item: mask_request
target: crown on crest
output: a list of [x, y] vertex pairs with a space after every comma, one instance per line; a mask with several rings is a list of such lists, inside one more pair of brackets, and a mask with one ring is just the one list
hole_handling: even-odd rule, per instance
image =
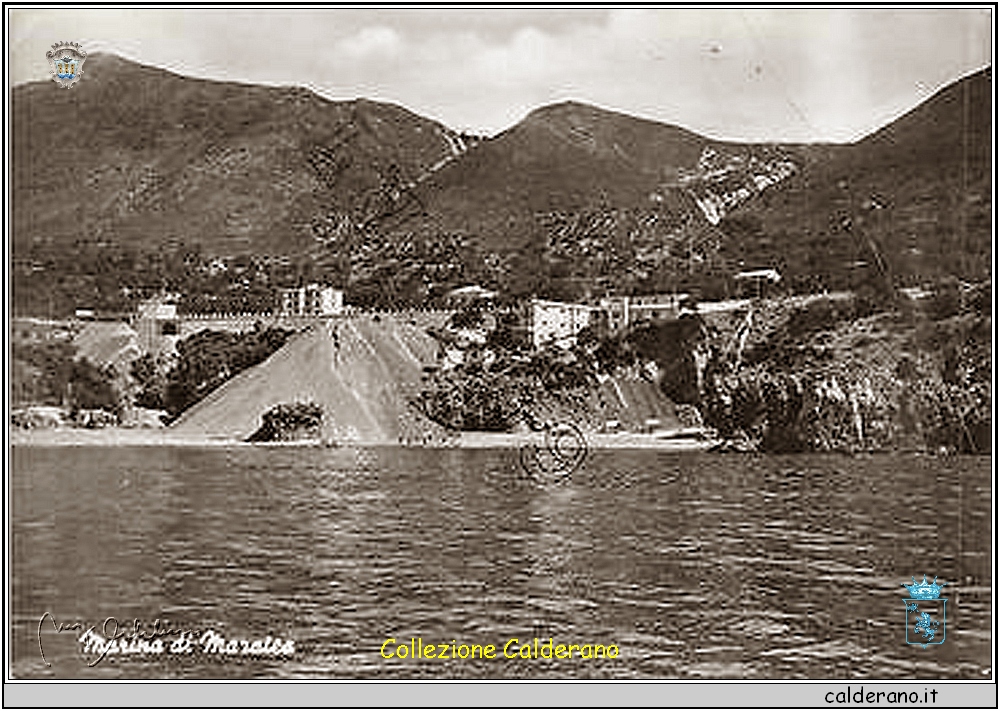
[[940, 595], [941, 589], [948, 583], [937, 584], [937, 576], [934, 581], [929, 583], [924, 575], [922, 581], [918, 583], [915, 578], [911, 575], [912, 585], [901, 584], [909, 591], [911, 599], [937, 599]]
[[81, 43], [69, 41], [61, 41], [53, 44], [51, 49], [45, 54], [49, 57], [53, 57], [64, 51], [70, 51], [82, 57], [86, 57], [86, 52], [81, 49]]

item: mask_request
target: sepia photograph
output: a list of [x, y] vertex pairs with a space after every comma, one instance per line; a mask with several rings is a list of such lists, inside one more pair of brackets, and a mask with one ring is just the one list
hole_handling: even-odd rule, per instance
[[[996, 707], [994, 385], [995, 7], [532, 6], [43, 7], [12, 4], [5, 11], [6, 620], [5, 689], [56, 707], [83, 703], [58, 682], [170, 682], [134, 687], [134, 705], [170, 702], [192, 682], [293, 682], [229, 687], [242, 706], [305, 703], [298, 693], [359, 693], [353, 704], [832, 706], [856, 705]], [[598, 683], [527, 686], [522, 681]]]

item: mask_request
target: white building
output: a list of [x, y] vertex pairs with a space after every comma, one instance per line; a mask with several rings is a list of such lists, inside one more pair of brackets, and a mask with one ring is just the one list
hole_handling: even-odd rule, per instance
[[744, 296], [755, 296], [758, 298], [762, 297], [765, 293], [766, 288], [780, 282], [781, 276], [777, 270], [772, 268], [767, 268], [763, 269], [751, 270], [741, 272], [735, 275], [734, 279], [740, 287]]
[[608, 297], [600, 301], [601, 308], [607, 315], [609, 331], [615, 332], [642, 321], [674, 320], [678, 317], [681, 311], [681, 304], [689, 298], [689, 294], [661, 294], [637, 296]]
[[332, 287], [314, 283], [303, 287], [280, 289], [278, 294], [279, 314], [283, 316], [331, 316], [340, 314], [343, 310], [343, 291]]
[[588, 305], [533, 299], [531, 303], [530, 322], [532, 345], [536, 348], [551, 345], [563, 348], [568, 348], [575, 344], [578, 333], [593, 322], [595, 315], [600, 313], [603, 309]]
[[157, 355], [164, 351], [172, 351], [175, 345], [179, 331], [177, 304], [181, 297], [179, 294], [163, 294], [146, 300], [138, 305], [137, 314], [133, 322], [133, 326], [138, 336], [139, 347], [142, 352]]

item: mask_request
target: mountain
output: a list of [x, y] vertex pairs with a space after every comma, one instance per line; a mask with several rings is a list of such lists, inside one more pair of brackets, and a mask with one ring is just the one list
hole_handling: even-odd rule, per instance
[[511, 209], [523, 206], [535, 211], [576, 206], [601, 197], [615, 204], [643, 200], [663, 180], [674, 177], [678, 168], [694, 166], [707, 140], [686, 130], [613, 112], [574, 102], [568, 102], [537, 109], [512, 128], [479, 146], [463, 160], [454, 163], [434, 176], [429, 185], [434, 191], [434, 204], [446, 205], [474, 199]]
[[916, 284], [931, 277], [953, 275], [972, 280], [990, 278], [992, 238], [992, 70], [985, 68], [949, 85], [912, 110], [871, 135], [847, 146], [812, 146], [800, 152], [804, 160], [800, 171], [765, 199], [746, 204], [724, 227], [733, 248], [748, 263], [775, 262], [800, 283], [801, 288], [822, 285], [837, 287], [855, 286], [874, 270], [880, 279], [891, 278], [898, 284]]
[[551, 248], [584, 243], [591, 254], [625, 253], [640, 276], [610, 280], [620, 288], [658, 289], [684, 281], [696, 288], [742, 269], [777, 267], [795, 291], [857, 287], [873, 280], [907, 286], [948, 274], [971, 280], [988, 278], [991, 270], [992, 73], [989, 67], [955, 82], [890, 124], [853, 144], [764, 145], [721, 142], [675, 127], [571, 102], [540, 108], [508, 131], [477, 146], [420, 185], [427, 219], [406, 226], [472, 234], [485, 251], [527, 250], [535, 261], [550, 259], [574, 263], [567, 278], [585, 282], [596, 270], [579, 269], [580, 251]]
[[[776, 266], [794, 291], [856, 287], [877, 280], [904, 285], [947, 274], [975, 280], [991, 274], [992, 73], [986, 68], [945, 88], [910, 112], [855, 144], [742, 144], [711, 139], [684, 129], [571, 101], [540, 108], [500, 135], [475, 141], [397, 106], [367, 101], [333, 102], [302, 88], [275, 88], [187, 78], [104, 54], [88, 57], [86, 78], [68, 91], [44, 81], [13, 88], [13, 242], [15, 259], [28, 247], [36, 249], [18, 270], [20, 291], [54, 282], [38, 244], [56, 251], [79, 240], [160, 248], [165, 244], [201, 243], [203, 255], [276, 254], [305, 262], [313, 279], [335, 274], [348, 281], [348, 298], [364, 293], [359, 303], [420, 303], [461, 283], [475, 282], [510, 292], [577, 298], [598, 293], [699, 289], [706, 295], [725, 296], [738, 270]], [[60, 281], [58, 302], [89, 289], [84, 299], [99, 304], [105, 287], [76, 276]], [[52, 296], [30, 300], [32, 311]]]
[[334, 103], [302, 88], [274, 88], [188, 78], [109, 55], [96, 53], [87, 59], [85, 79], [67, 91], [48, 81], [17, 86], [12, 91], [13, 145], [14, 249], [33, 243], [65, 243], [81, 239], [157, 246], [165, 243], [200, 242], [209, 253], [272, 252], [293, 253], [335, 226], [342, 215], [355, 214], [378, 193], [418, 179], [462, 150], [462, 139], [445, 127], [397, 106], [363, 100]]
[[[535, 110], [513, 128], [483, 142], [420, 185], [420, 195], [434, 229], [473, 233], [497, 249], [516, 246], [535, 226], [535, 217], [542, 213], [581, 209], [598, 205], [649, 207], [669, 186], [676, 188], [686, 175], [690, 179], [705, 154], [748, 157], [766, 152], [767, 148], [715, 141], [684, 129], [575, 102], [564, 102]], [[681, 211], [693, 209], [692, 192], [687, 189]]]

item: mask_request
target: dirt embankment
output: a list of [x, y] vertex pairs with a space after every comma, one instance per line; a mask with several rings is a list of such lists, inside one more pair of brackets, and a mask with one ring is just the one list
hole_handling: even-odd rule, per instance
[[[265, 361], [236, 375], [189, 409], [167, 431], [172, 436], [244, 441], [258, 431], [266, 414], [277, 406], [308, 402], [322, 407], [319, 440], [335, 443], [407, 444], [432, 445], [450, 442], [457, 434], [432, 420], [417, 406], [424, 383], [425, 368], [439, 363], [439, 343], [426, 330], [403, 319], [383, 314], [320, 323], [297, 335]], [[673, 404], [658, 387], [654, 379], [635, 373], [605, 379], [600, 385], [569, 399], [538, 397], [535, 416], [542, 420], [571, 421], [590, 432], [602, 430], [611, 422], [624, 431], [672, 430], [681, 427]]]
[[388, 315], [374, 315], [319, 323], [296, 336], [264, 362], [243, 372], [225, 383], [187, 411], [169, 428], [173, 434], [244, 440], [260, 428], [263, 414], [279, 404], [314, 403], [323, 408], [322, 439], [336, 442], [397, 443], [411, 427], [406, 411], [411, 389], [419, 386], [424, 366], [436, 362], [437, 343], [421, 329]]

